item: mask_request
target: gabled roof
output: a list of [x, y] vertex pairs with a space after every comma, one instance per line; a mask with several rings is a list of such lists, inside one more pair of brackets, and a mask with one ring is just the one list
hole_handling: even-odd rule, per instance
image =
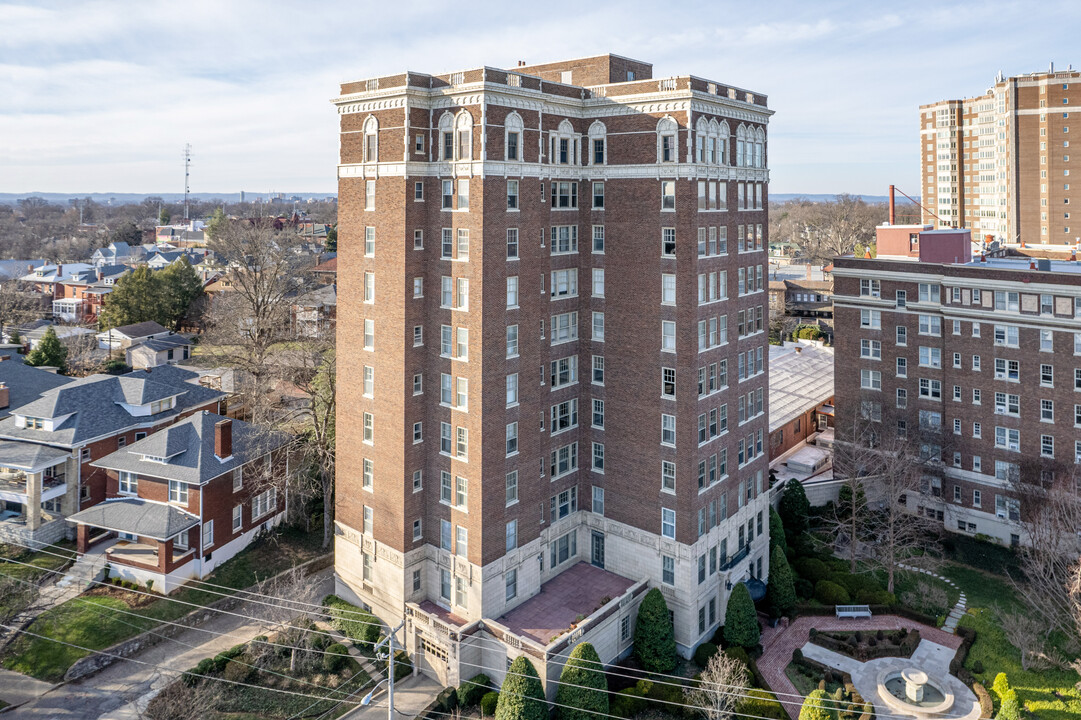
[[[225, 393], [197, 384], [198, 374], [175, 366], [163, 366], [148, 370], [136, 371], [122, 376], [92, 375], [47, 391], [37, 399], [18, 407], [12, 407], [10, 413], [30, 417], [53, 418], [69, 416], [52, 431], [16, 427], [14, 416], [0, 420], [0, 437], [74, 447], [88, 440], [117, 433], [128, 428], [159, 424], [188, 409], [209, 403], [225, 397]], [[147, 416], [133, 416], [118, 403], [140, 398], [150, 402], [171, 395], [178, 395], [174, 409]], [[149, 381], [143, 386], [131, 380]]]
[[336, 289], [336, 284], [330, 284], [312, 291], [304, 295], [297, 299], [296, 304], [299, 307], [314, 307], [330, 305], [336, 306], [337, 302]]
[[316, 265], [312, 268], [312, 272], [319, 273], [337, 273], [337, 255], [323, 262]]
[[[93, 466], [118, 471], [123, 471], [192, 484], [203, 484], [285, 445], [290, 437], [282, 433], [267, 430], [240, 420], [232, 420], [232, 455], [224, 460], [215, 455], [215, 427], [218, 422], [229, 419], [223, 416], [203, 411], [159, 431], [148, 437], [96, 461]], [[145, 456], [164, 458], [165, 462], [146, 460]]]
[[135, 339], [147, 337], [155, 334], [169, 332], [166, 328], [154, 321], [147, 321], [113, 328], [111, 331], [104, 331], [98, 335], [107, 336], [110, 332], [114, 335], [122, 335], [130, 339]]
[[68, 522], [88, 525], [118, 532], [123, 532], [164, 541], [199, 524], [199, 518], [175, 506], [140, 498], [113, 498], [67, 517]]

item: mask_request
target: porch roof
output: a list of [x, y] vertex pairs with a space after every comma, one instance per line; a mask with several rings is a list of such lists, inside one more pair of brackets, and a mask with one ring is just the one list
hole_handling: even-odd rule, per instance
[[47, 468], [60, 464], [70, 457], [69, 451], [38, 444], [8, 441], [0, 441], [0, 467], [12, 468], [32, 473], [39, 472]]
[[174, 506], [141, 498], [113, 498], [68, 517], [69, 522], [88, 525], [116, 532], [129, 533], [138, 536], [164, 541], [199, 524], [199, 518]]

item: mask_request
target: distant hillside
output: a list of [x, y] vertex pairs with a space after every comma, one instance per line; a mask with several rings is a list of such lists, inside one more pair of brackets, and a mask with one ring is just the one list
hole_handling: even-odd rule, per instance
[[[835, 199], [836, 194], [816, 194], [784, 193], [769, 193], [770, 200], [774, 202], [782, 203], [801, 198], [814, 202], [820, 202], [831, 201]], [[884, 195], [862, 195], [854, 194], [855, 196], [860, 197], [867, 203], [884, 203], [888, 202], [888, 196]], [[896, 201], [899, 205], [910, 202], [902, 196], [898, 195]]]
[[[96, 203], [104, 205], [121, 205], [142, 203], [147, 197], [160, 197], [163, 201], [173, 204], [183, 202], [184, 197], [182, 193], [148, 193], [144, 194], [134, 193], [62, 193], [30, 192], [28, 193], [0, 193], [0, 204], [15, 204], [18, 200], [30, 197], [40, 197], [53, 204], [66, 204], [71, 200], [80, 200], [89, 197]], [[302, 201], [312, 198], [320, 200], [330, 197], [336, 197], [336, 193], [298, 193], [294, 192], [272, 193], [256, 193], [244, 192], [244, 201], [249, 202], [262, 201], [276, 196], [280, 202], [293, 202], [294, 197]], [[194, 201], [203, 201], [220, 200], [227, 203], [240, 203], [241, 193], [201, 193], [191, 193], [190, 199]]]

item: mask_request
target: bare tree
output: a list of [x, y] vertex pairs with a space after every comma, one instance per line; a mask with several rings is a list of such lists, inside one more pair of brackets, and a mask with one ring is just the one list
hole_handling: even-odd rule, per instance
[[907, 414], [882, 407], [881, 399], [868, 393], [850, 416], [840, 420], [834, 454], [834, 474], [845, 482], [842, 502], [837, 503], [833, 517], [828, 520], [842, 546], [846, 541], [851, 573], [855, 572], [860, 558], [884, 571], [887, 577], [887, 590], [894, 593], [896, 576], [908, 563], [927, 565], [935, 555], [937, 532], [931, 520], [910, 511], [910, 502], [923, 496], [940, 497], [943, 441], [940, 420], [922, 419], [912, 428]]
[[314, 265], [314, 258], [302, 251], [302, 240], [289, 228], [275, 229], [274, 224], [265, 222], [229, 221], [207, 244], [229, 266], [226, 274], [227, 288], [211, 300], [208, 320], [207, 347], [212, 357], [220, 363], [242, 371], [249, 379], [245, 400], [254, 423], [270, 424], [273, 407], [272, 392], [275, 378], [280, 374], [272, 360], [275, 351], [292, 338], [292, 300], [310, 285], [309, 269]]
[[735, 716], [735, 711], [742, 697], [749, 687], [747, 667], [743, 662], [722, 652], [717, 652], [711, 657], [701, 675], [697, 687], [684, 689], [686, 702], [701, 709], [709, 720], [727, 720]]
[[[320, 601], [318, 586], [302, 568], [295, 567], [290, 570], [258, 583], [255, 593], [271, 600], [271, 604], [259, 606], [259, 614], [271, 629], [275, 629], [280, 634], [285, 632], [288, 625], [293, 624], [298, 617], [307, 615], [311, 610], [310, 606]], [[295, 672], [297, 667], [299, 640], [291, 643], [290, 672]]]
[[1022, 613], [1009, 613], [996, 606], [995, 613], [1008, 642], [1020, 651], [1022, 669], [1026, 671], [1033, 669], [1046, 669], [1057, 664], [1047, 653], [1047, 628], [1038, 617]]
[[1007, 517], [1014, 512], [1022, 527], [1024, 541], [1017, 550], [1023, 577], [1012, 577], [1014, 588], [1027, 605], [1041, 617], [1048, 632], [1058, 630], [1070, 635], [1074, 629], [1076, 607], [1070, 593], [1075, 577], [1079, 546], [1077, 532], [1081, 525], [1081, 499], [1078, 494], [1078, 478], [1071, 468], [1032, 459], [1020, 464], [1011, 471], [1011, 487], [1014, 497], [1005, 498]]
[[332, 346], [324, 349], [315, 356], [318, 364], [309, 372], [298, 373], [295, 382], [310, 398], [310, 402], [303, 406], [298, 415], [303, 424], [298, 429], [298, 449], [299, 461], [303, 464], [296, 477], [307, 486], [298, 487], [300, 496], [320, 496], [323, 503], [323, 548], [328, 547], [333, 537], [335, 464], [336, 460], [336, 352]]

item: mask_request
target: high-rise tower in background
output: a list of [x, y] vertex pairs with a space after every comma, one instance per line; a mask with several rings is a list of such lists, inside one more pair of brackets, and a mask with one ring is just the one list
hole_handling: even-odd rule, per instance
[[946, 100], [920, 107], [923, 221], [941, 227], [970, 227], [976, 240], [989, 236], [1008, 243], [1075, 244], [1081, 236], [1081, 216], [1077, 215], [1081, 201], [1081, 178], [1071, 176], [1072, 169], [1081, 172], [1081, 146], [1071, 150], [1070, 142], [1081, 143], [1081, 73], [1072, 70], [1054, 71], [1053, 67], [1047, 72], [1004, 78], [1000, 75], [984, 95], [961, 100]]
[[648, 585], [661, 587], [674, 613], [677, 643], [687, 653], [720, 625], [730, 588], [745, 579], [757, 593], [768, 570], [766, 204], [766, 127], [770, 114], [763, 95], [691, 76], [655, 79], [648, 63], [609, 55], [507, 70], [485, 67], [436, 77], [412, 72], [344, 84], [335, 102], [341, 117], [338, 349], [345, 354], [339, 370], [336, 570], [339, 593], [363, 602], [388, 624], [407, 618], [407, 647], [424, 670], [451, 684], [482, 671], [500, 679], [507, 657], [527, 652], [544, 677], [557, 670], [569, 642], [592, 639], [606, 662], [629, 647], [636, 608]]

